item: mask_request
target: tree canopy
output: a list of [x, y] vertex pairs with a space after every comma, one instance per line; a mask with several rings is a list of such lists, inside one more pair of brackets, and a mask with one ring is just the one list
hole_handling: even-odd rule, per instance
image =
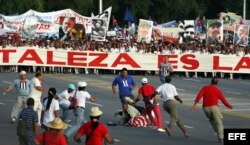
[[[123, 23], [124, 12], [127, 6], [132, 12], [137, 21], [140, 18], [148, 19], [150, 18], [159, 22], [164, 22], [174, 20], [194, 19], [198, 16], [203, 16], [203, 15], [207, 18], [214, 18], [218, 17], [219, 12], [234, 12], [242, 16], [243, 6], [243, 0], [103, 0], [103, 9], [113, 6], [112, 14], [115, 16], [119, 23]], [[31, 9], [43, 12], [54, 11], [63, 9], [70, 8], [79, 13], [85, 16], [90, 16], [91, 12], [94, 12], [94, 14], [97, 14], [99, 9], [99, 0], [0, 0], [0, 13], [7, 15], [14, 15], [23, 13]], [[247, 18], [250, 18], [250, 4], [247, 4]]]

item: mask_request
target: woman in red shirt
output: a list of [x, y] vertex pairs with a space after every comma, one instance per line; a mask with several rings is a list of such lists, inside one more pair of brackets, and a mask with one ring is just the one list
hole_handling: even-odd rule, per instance
[[86, 137], [85, 144], [88, 145], [102, 145], [103, 143], [103, 138], [104, 140], [104, 141], [110, 144], [113, 144], [114, 142], [113, 138], [110, 135], [107, 128], [104, 124], [99, 122], [99, 120], [101, 116], [103, 113], [98, 107], [93, 107], [91, 108], [90, 117], [90, 121], [82, 125], [78, 131], [78, 133], [74, 136], [74, 140], [78, 143], [81, 143], [81, 139], [80, 139], [84, 134]]
[[35, 141], [37, 145], [43, 144], [46, 145], [67, 145], [67, 142], [65, 136], [64, 138], [63, 129], [64, 131], [67, 127], [67, 124], [63, 123], [63, 122], [60, 118], [56, 118], [51, 122], [49, 122], [47, 126], [49, 130], [43, 133], [36, 136]]

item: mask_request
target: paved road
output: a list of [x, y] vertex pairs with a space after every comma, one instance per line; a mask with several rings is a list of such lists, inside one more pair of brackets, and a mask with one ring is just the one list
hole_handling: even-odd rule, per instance
[[[174, 145], [214, 145], [218, 144], [216, 136], [210, 126], [201, 109], [199, 109], [196, 113], [192, 113], [190, 105], [192, 104], [198, 90], [204, 85], [209, 83], [210, 79], [178, 78], [173, 78], [173, 83], [178, 88], [178, 92], [185, 102], [183, 105], [178, 105], [178, 111], [181, 118], [183, 119], [184, 123], [189, 130], [191, 136], [189, 139], [185, 139], [180, 131], [176, 126], [174, 129], [174, 134], [172, 137], [168, 137], [165, 133], [159, 133], [152, 129], [148, 128], [130, 128], [121, 126], [109, 127], [111, 134], [116, 140], [115, 144], [124, 145], [150, 145], [154, 144], [159, 145]], [[120, 118], [114, 118], [113, 113], [121, 107], [118, 97], [112, 99], [111, 86], [111, 82], [115, 76], [107, 75], [102, 75], [98, 76], [94, 75], [46, 75], [44, 86], [48, 88], [51, 87], [55, 87], [59, 92], [65, 89], [68, 82], [75, 83], [81, 80], [86, 80], [89, 85], [87, 89], [93, 96], [97, 97], [98, 101], [97, 104], [93, 104], [87, 103], [85, 117], [87, 118], [89, 109], [92, 106], [98, 105], [105, 112], [101, 120], [102, 122], [106, 123], [110, 121], [114, 122], [118, 122]], [[250, 100], [249, 91], [250, 81], [240, 80], [220, 80], [219, 86], [232, 104], [234, 105], [235, 109], [230, 111], [222, 106], [221, 107], [224, 113], [224, 122], [226, 128], [250, 128], [249, 124], [250, 118]], [[15, 91], [4, 96], [0, 94], [0, 145], [18, 144], [18, 140], [15, 129], [16, 125], [10, 124], [10, 113], [16, 97]], [[13, 81], [17, 74], [0, 74], [0, 91], [8, 85], [8, 83]], [[157, 77], [148, 77], [150, 82], [156, 86], [160, 84], [160, 83]], [[162, 109], [162, 113], [165, 124], [169, 121], [169, 117]], [[137, 83], [140, 81], [141, 77], [136, 76]], [[70, 144], [75, 145], [72, 139], [70, 139]], [[29, 75], [30, 79], [33, 75]], [[44, 98], [47, 94], [43, 94]], [[140, 83], [136, 84], [140, 86]], [[74, 119], [72, 115], [72, 119]]]

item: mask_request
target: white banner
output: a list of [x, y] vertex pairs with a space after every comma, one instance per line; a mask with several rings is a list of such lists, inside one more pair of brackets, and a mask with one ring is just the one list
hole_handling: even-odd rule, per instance
[[[61, 27], [65, 27], [65, 29], [69, 28], [68, 27], [73, 28], [77, 30], [79, 29], [79, 26], [74, 26], [76, 25], [80, 25], [84, 26], [86, 34], [87, 33], [91, 33], [92, 24], [92, 20], [90, 17], [86, 17], [79, 14], [70, 9], [64, 9], [66, 10], [62, 10], [53, 12], [48, 12], [44, 13], [33, 11], [35, 10], [30, 10], [27, 12], [23, 14], [15, 16], [10, 16], [0, 15], [0, 23], [2, 23], [4, 32], [22, 33], [23, 37], [24, 38], [28, 38], [32, 39], [34, 36], [30, 35], [30, 33], [41, 34], [54, 34], [58, 35], [60, 26]], [[64, 26], [63, 22], [67, 23], [67, 26], [66, 25]]]
[[[0, 65], [16, 65], [39, 66], [47, 66], [70, 67], [89, 68], [112, 69], [120, 69], [126, 67], [130, 70], [151, 70], [153, 71], [158, 70], [158, 67], [163, 61], [164, 56], [162, 55], [147, 54], [131, 53], [122, 53], [116, 54], [85, 51], [77, 51], [55, 50], [38, 49], [21, 47], [23, 48], [11, 49], [0, 49]], [[246, 56], [242, 57], [231, 55], [194, 54], [182, 54], [180, 55], [169, 55], [169, 62], [173, 65], [174, 71], [202, 72], [219, 72], [242, 73], [250, 73], [250, 56]]]

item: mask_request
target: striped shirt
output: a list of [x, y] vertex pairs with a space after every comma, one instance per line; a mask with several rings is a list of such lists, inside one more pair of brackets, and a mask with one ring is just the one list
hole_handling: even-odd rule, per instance
[[38, 115], [36, 111], [34, 111], [34, 109], [30, 107], [26, 107], [28, 108], [23, 109], [21, 113], [20, 114], [20, 119], [25, 120], [27, 129], [27, 137], [34, 137], [35, 135], [34, 124], [37, 123], [38, 123]]
[[17, 80], [14, 80], [13, 85], [10, 86], [10, 88], [14, 88], [15, 87], [18, 93], [18, 96], [28, 96], [30, 92], [30, 84], [31, 84], [30, 80], [26, 79], [26, 80], [15, 79]]

